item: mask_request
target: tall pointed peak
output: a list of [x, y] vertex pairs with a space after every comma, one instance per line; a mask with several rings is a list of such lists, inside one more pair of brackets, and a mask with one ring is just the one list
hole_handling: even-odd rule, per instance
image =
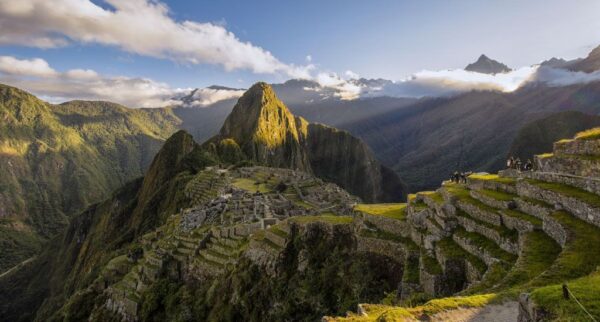
[[504, 64], [490, 58], [484, 54], [481, 54], [476, 62], [470, 64], [465, 67], [465, 70], [475, 72], [489, 74], [494, 74], [508, 72], [512, 70]]
[[307, 157], [300, 147], [302, 133], [298, 131], [295, 118], [282, 101], [280, 101], [272, 87], [268, 83], [260, 82], [250, 87], [240, 98], [223, 124], [219, 135], [221, 139], [231, 138], [241, 147], [243, 152], [251, 159], [268, 165], [304, 169], [309, 169]]
[[234, 138], [238, 143], [242, 143], [254, 137], [258, 134], [270, 136], [270, 133], [258, 133], [268, 131], [277, 132], [290, 130], [295, 133], [295, 128], [293, 125], [293, 116], [284, 103], [280, 101], [272, 87], [268, 84], [263, 82], [258, 82], [248, 89], [240, 98], [230, 114], [225, 121], [220, 133], [222, 136]]

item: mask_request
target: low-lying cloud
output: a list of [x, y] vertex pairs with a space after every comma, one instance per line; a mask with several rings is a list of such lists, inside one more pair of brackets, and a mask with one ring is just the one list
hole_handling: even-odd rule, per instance
[[600, 71], [589, 73], [572, 71], [564, 69], [536, 65], [520, 68], [507, 73], [487, 74], [462, 70], [422, 71], [398, 81], [368, 80], [345, 77], [332, 73], [314, 79], [323, 87], [335, 91], [333, 95], [342, 99], [350, 99], [385, 96], [394, 97], [411, 97], [415, 98], [449, 96], [476, 90], [490, 90], [504, 92], [512, 92], [528, 84], [536, 83], [553, 87], [587, 83], [600, 81]]
[[223, 66], [226, 71], [242, 69], [257, 73], [280, 74], [294, 78], [308, 78], [313, 65], [301, 66], [283, 63], [268, 51], [249, 42], [242, 41], [221, 25], [207, 22], [186, 21], [176, 21], [170, 16], [168, 7], [159, 1], [141, 0], [108, 0], [104, 1], [112, 8], [106, 9], [88, 0], [17, 0], [0, 0], [0, 44], [6, 44], [47, 48], [62, 47], [73, 42], [98, 44], [117, 47], [128, 52], [151, 57], [162, 58], [190, 64], [213, 64]]

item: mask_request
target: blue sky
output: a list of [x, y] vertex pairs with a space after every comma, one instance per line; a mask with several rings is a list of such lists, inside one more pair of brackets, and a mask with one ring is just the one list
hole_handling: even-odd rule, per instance
[[[20, 27], [3, 40], [0, 34], [0, 56], [10, 56], [20, 59], [42, 58], [54, 70], [61, 72], [74, 69], [90, 69], [104, 76], [145, 77], [177, 88], [200, 87], [217, 84], [235, 87], [246, 87], [258, 80], [274, 82], [283, 81], [291, 77], [289, 72], [280, 72], [289, 65], [302, 66], [313, 64], [312, 73], [331, 72], [342, 74], [349, 70], [363, 77], [398, 80], [420, 71], [463, 67], [484, 53], [513, 67], [530, 65], [552, 56], [571, 58], [584, 56], [600, 42], [600, 1], [561, 1], [555, 0], [503, 1], [339, 1], [245, 1], [221, 0], [216, 1], [162, 1], [170, 10], [165, 15], [176, 23], [190, 21], [220, 26], [235, 35], [239, 41], [267, 51], [285, 66], [275, 71], [252, 71], [245, 67], [226, 69], [222, 62], [191, 62], [187, 57], [148, 53], [147, 48], [132, 50], [110, 42], [114, 39], [88, 40], [89, 34], [74, 36], [65, 31], [65, 44], [33, 46], [26, 41], [27, 37], [53, 36], [74, 27], [51, 22], [23, 33]], [[46, 12], [55, 10], [60, 16], [59, 3], [67, 8], [84, 6], [87, 0], [58, 0], [54, 1], [22, 0], [40, 9], [24, 17], [16, 14], [8, 0], [0, 0], [0, 26], [3, 30], [21, 23], [37, 24]], [[121, 0], [95, 1], [91, 4], [113, 12]], [[133, 0], [126, 5], [148, 5], [147, 0]], [[306, 61], [309, 54], [313, 61]]]

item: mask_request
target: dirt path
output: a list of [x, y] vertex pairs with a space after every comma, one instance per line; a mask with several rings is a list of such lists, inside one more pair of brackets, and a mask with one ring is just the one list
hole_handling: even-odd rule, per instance
[[20, 268], [24, 265], [32, 261], [36, 258], [36, 256], [32, 256], [34, 257], [29, 258], [22, 262], [14, 266], [8, 270], [1, 274], [0, 273], [0, 278], [1, 278]]
[[516, 322], [518, 317], [518, 302], [513, 301], [502, 304], [494, 305], [489, 305], [479, 308], [463, 308], [439, 313], [432, 316], [429, 321], [442, 322]]

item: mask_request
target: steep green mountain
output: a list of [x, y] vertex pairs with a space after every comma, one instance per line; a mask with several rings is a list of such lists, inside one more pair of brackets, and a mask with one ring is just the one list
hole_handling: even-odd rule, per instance
[[143, 174], [166, 137], [176, 130], [177, 118], [168, 110], [133, 110], [113, 103], [74, 101], [59, 105], [48, 104], [27, 93], [12, 87], [0, 85], [0, 197], [0, 244], [3, 248], [0, 258], [0, 273], [35, 254], [43, 241], [53, 236], [66, 226], [69, 217], [83, 210], [90, 204], [104, 199], [115, 189]]
[[319, 124], [312, 124], [299, 117], [295, 117], [277, 97], [271, 86], [265, 83], [257, 83], [242, 96], [225, 122], [218, 136], [210, 140], [208, 144], [221, 145], [224, 140], [232, 140], [249, 160], [274, 167], [282, 167], [301, 170], [333, 182], [367, 201], [394, 201], [401, 200], [405, 190], [401, 181], [395, 174], [379, 164], [368, 147], [360, 140], [345, 132]]
[[590, 128], [600, 126], [600, 116], [592, 115], [574, 111], [566, 111], [553, 114], [545, 118], [530, 122], [520, 129], [510, 148], [508, 155], [518, 157], [522, 160], [533, 159], [533, 156], [539, 154], [552, 150], [554, 142], [558, 141], [564, 138], [572, 137], [577, 133]]
[[[217, 162], [208, 152], [202, 151], [189, 134], [179, 131], [171, 137], [156, 156], [145, 177], [130, 182], [118, 190], [107, 200], [93, 205], [72, 219], [68, 228], [63, 235], [54, 239], [36, 259], [15, 272], [0, 279], [2, 304], [1, 309], [2, 321], [30, 320], [37, 316], [37, 320], [45, 321], [58, 310], [73, 293], [86, 287], [98, 277], [102, 268], [114, 256], [127, 254], [127, 247], [135, 238], [165, 222], [166, 218], [180, 209], [189, 206], [190, 200], [184, 194], [185, 185], [201, 169]], [[66, 320], [78, 321], [77, 317], [71, 317]], [[35, 310], [41, 305], [39, 312]]]
[[240, 98], [230, 114], [225, 121], [221, 129], [217, 140], [232, 139], [237, 143], [248, 158], [258, 163], [276, 167], [282, 167], [305, 170], [310, 169], [307, 152], [302, 148], [301, 140], [307, 135], [303, 130], [301, 120], [297, 120], [282, 102], [278, 99], [270, 86], [265, 83], [258, 83], [253, 86]]

